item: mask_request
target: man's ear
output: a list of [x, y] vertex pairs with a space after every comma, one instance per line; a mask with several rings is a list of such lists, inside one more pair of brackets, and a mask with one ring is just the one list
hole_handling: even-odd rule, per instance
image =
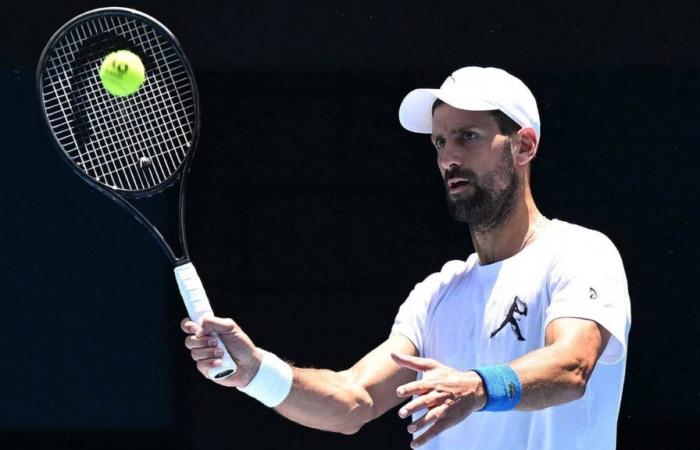
[[538, 141], [534, 129], [530, 128], [523, 128], [517, 132], [519, 144], [515, 159], [517, 165], [521, 166], [525, 165], [535, 158], [538, 148]]

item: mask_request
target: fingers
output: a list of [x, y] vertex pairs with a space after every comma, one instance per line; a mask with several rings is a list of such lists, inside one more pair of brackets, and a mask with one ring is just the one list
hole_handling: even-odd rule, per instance
[[[199, 325], [187, 318], [181, 321], [181, 328], [186, 332], [191, 334], [185, 338], [185, 346], [190, 350], [208, 347], [215, 347], [222, 344], [228, 352], [236, 361], [240, 365], [252, 364], [256, 362], [254, 356], [255, 345], [240, 327], [231, 318], [221, 318], [209, 315], [202, 318]], [[196, 352], [196, 360], [200, 356], [206, 359], [206, 355]]]
[[433, 382], [426, 380], [418, 380], [416, 381], [407, 383], [397, 388], [396, 393], [398, 397], [407, 397], [415, 395], [422, 395], [427, 392], [431, 390], [435, 387]]
[[407, 355], [403, 355], [391, 352], [391, 355], [393, 360], [399, 365], [403, 367], [408, 368], [415, 371], [425, 371], [436, 367], [440, 364], [438, 362], [432, 359], [418, 357]]
[[229, 318], [221, 318], [214, 316], [206, 316], [202, 318], [201, 327], [196, 333], [199, 336], [210, 334], [213, 331], [219, 334], [229, 334], [234, 332], [237, 326], [233, 320]]
[[185, 318], [180, 321], [180, 327], [183, 332], [190, 334], [194, 334], [198, 331], [199, 327], [199, 326], [188, 317]]
[[220, 359], [206, 359], [204, 360], [197, 361], [197, 369], [205, 378], [209, 378], [208, 375], [210, 369], [221, 366], [223, 361]]
[[449, 394], [442, 392], [430, 392], [430, 393], [417, 397], [400, 408], [399, 412], [399, 416], [403, 418], [407, 417], [426, 408], [433, 408], [445, 402], [450, 396]]
[[201, 324], [198, 324], [188, 317], [181, 320], [180, 327], [184, 333], [195, 334], [201, 336], [209, 334], [213, 331], [222, 334], [232, 333], [235, 330], [236, 326], [235, 322], [229, 318], [221, 318], [209, 315], [210, 316], [204, 316], [201, 320]]
[[189, 350], [208, 347], [216, 347], [218, 342], [215, 338], [208, 336], [203, 336], [199, 337], [194, 335], [191, 335], [185, 338], [185, 345]]
[[[218, 384], [226, 386], [242, 386], [250, 382], [251, 367], [260, 361], [260, 355], [255, 355], [255, 346], [251, 340], [231, 318], [221, 318], [210, 315], [200, 319], [198, 324], [189, 318], [184, 318], [180, 323], [180, 327], [187, 335], [184, 344], [190, 352], [190, 356], [196, 363], [197, 370], [205, 377]], [[231, 357], [235, 358], [237, 364], [240, 369], [235, 376], [219, 379], [208, 378], [212, 368], [222, 367], [225, 349], [218, 347], [223, 344]]]
[[[190, 351], [190, 355], [193, 360], [197, 362], [197, 368], [201, 374], [208, 378], [208, 371], [212, 368], [221, 366], [222, 362], [223, 351], [217, 347], [217, 340], [209, 336], [201, 336], [191, 335], [185, 338], [185, 345]], [[183, 330], [187, 329], [187, 325], [184, 319], [182, 323]], [[192, 324], [191, 320], [189, 323]]]
[[432, 409], [412, 423], [408, 425], [407, 430], [410, 433], [414, 433], [437, 421], [442, 415], [447, 407], [447, 405], [440, 405]]
[[208, 336], [203, 336], [199, 337], [195, 335], [190, 335], [185, 340], [185, 345], [190, 351], [192, 359], [196, 361], [211, 360], [221, 358], [224, 354], [223, 350], [217, 347], [218, 342], [215, 338]]
[[206, 347], [202, 348], [195, 348], [191, 350], [191, 356], [193, 360], [198, 361], [204, 360], [221, 358], [224, 354], [223, 350], [219, 348], [215, 347]]
[[433, 426], [429, 428], [422, 434], [410, 443], [411, 448], [417, 448], [423, 445], [433, 438], [453, 425], [446, 420], [434, 419], [435, 421]]
[[186, 338], [185, 343], [186, 347], [190, 350], [190, 354], [193, 360], [197, 362], [197, 369], [206, 377], [208, 377], [208, 373], [211, 368], [222, 366], [222, 361], [220, 358], [224, 355], [224, 351], [217, 347], [217, 340], [207, 336], [199, 337], [190, 335]]

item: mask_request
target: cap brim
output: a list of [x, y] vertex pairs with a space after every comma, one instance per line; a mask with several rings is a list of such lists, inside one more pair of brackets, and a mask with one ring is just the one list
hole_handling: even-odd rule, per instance
[[399, 109], [399, 120], [402, 126], [409, 131], [417, 133], [432, 134], [432, 107], [435, 101], [439, 99], [453, 107], [460, 109], [471, 111], [482, 111], [499, 109], [498, 107], [489, 102], [478, 98], [464, 99], [457, 99], [451, 98], [439, 89], [427, 89], [424, 88], [411, 91], [403, 100]]
[[415, 89], [405, 96], [399, 108], [399, 120], [402, 126], [409, 131], [417, 133], [432, 133], [432, 106], [438, 97], [439, 89]]

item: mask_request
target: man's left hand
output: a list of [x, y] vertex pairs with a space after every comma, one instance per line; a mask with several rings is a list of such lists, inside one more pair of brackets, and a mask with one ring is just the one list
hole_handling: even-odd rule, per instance
[[414, 433], [426, 427], [431, 426], [425, 432], [411, 442], [411, 447], [416, 448], [422, 445], [443, 431], [455, 425], [465, 419], [473, 412], [482, 409], [486, 402], [486, 396], [482, 381], [478, 374], [472, 371], [462, 372], [444, 365], [432, 359], [423, 358], [392, 353], [393, 360], [401, 366], [423, 374], [422, 379], [399, 386], [396, 392], [399, 397], [417, 396], [399, 409], [399, 416], [403, 418], [427, 408], [426, 413], [408, 426], [408, 433]]

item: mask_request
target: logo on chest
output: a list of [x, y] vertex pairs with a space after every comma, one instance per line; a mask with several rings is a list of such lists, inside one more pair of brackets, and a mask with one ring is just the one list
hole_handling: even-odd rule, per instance
[[503, 329], [506, 325], [510, 325], [510, 327], [519, 341], [525, 341], [525, 339], [522, 335], [518, 321], [519, 321], [521, 316], [527, 316], [528, 309], [527, 304], [516, 296], [508, 310], [507, 314], [501, 325], [496, 330], [491, 333], [490, 337], [492, 338]]

